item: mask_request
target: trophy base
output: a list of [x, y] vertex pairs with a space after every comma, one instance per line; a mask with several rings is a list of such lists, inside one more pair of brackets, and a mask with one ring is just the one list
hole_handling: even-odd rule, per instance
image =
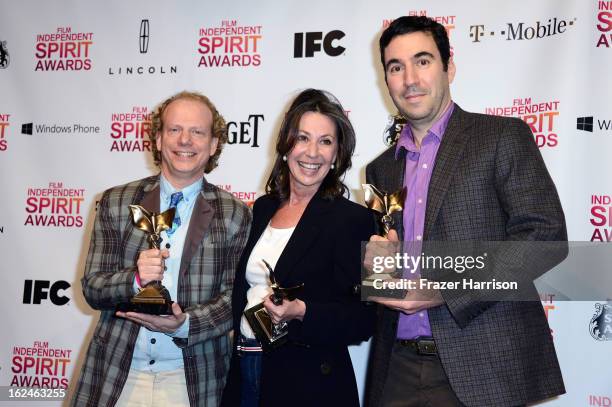
[[389, 274], [379, 274], [377, 275], [369, 276], [363, 280], [360, 287], [362, 300], [367, 301], [368, 297], [380, 297], [394, 299], [404, 299], [408, 291], [404, 289], [398, 289], [382, 288], [381, 286], [383, 281], [388, 281], [393, 279], [393, 276]]
[[130, 302], [119, 303], [116, 308], [117, 311], [126, 312], [135, 312], [153, 315], [172, 315], [172, 301], [168, 302], [160, 303], [152, 303]]
[[278, 325], [273, 324], [269, 315], [263, 305], [263, 302], [257, 305], [244, 311], [245, 316], [254, 333], [257, 340], [259, 341], [264, 352], [269, 352], [285, 344], [288, 340], [288, 327], [286, 322]]
[[173, 302], [166, 288], [162, 286], [159, 282], [153, 282], [143, 288], [140, 292], [135, 295], [127, 302], [119, 303], [116, 308], [117, 311], [128, 312], [136, 312], [154, 315], [173, 315], [172, 306]]

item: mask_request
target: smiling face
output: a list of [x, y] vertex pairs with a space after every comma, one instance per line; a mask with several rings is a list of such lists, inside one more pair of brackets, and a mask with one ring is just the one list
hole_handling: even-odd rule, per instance
[[177, 99], [168, 105], [163, 113], [163, 127], [156, 139], [156, 145], [161, 154], [161, 171], [165, 178], [177, 189], [181, 189], [193, 183], [203, 176], [205, 168], [211, 156], [215, 153], [217, 148], [218, 138], [212, 136], [212, 114], [209, 108], [201, 102], [191, 99]]
[[448, 70], [444, 71], [443, 63], [434, 39], [429, 33], [418, 32], [395, 36], [384, 50], [384, 58], [386, 77], [386, 81], [390, 95], [401, 114], [407, 118], [413, 128], [428, 130], [431, 126], [444, 112], [450, 103], [451, 99], [449, 85], [455, 76], [455, 67], [451, 58], [448, 63]]
[[338, 144], [335, 124], [329, 117], [317, 112], [307, 112], [302, 115], [295, 140], [295, 144], [287, 156], [287, 164], [290, 172], [289, 183], [291, 192], [299, 192], [302, 196], [304, 193], [314, 195], [317, 191], [330, 170], [331, 164], [335, 162], [338, 149]]

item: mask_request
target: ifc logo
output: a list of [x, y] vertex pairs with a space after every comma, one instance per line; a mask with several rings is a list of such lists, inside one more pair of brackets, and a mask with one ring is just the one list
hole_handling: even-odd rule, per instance
[[62, 280], [56, 281], [52, 285], [50, 281], [42, 280], [25, 280], [24, 285], [23, 300], [23, 304], [41, 304], [42, 300], [49, 298], [52, 303], [59, 306], [66, 304], [71, 300], [58, 292], [66, 290], [71, 286], [68, 282]]
[[294, 58], [313, 57], [316, 52], [321, 52], [321, 46], [323, 46], [323, 51], [328, 55], [334, 57], [341, 55], [345, 51], [345, 47], [337, 44], [335, 46], [334, 41], [342, 39], [345, 35], [345, 33], [339, 30], [334, 30], [327, 33], [324, 37], [322, 32], [294, 33]]

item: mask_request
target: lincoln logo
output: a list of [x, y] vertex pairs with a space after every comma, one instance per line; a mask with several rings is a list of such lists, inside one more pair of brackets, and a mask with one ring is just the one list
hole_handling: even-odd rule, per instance
[[142, 21], [141, 19], [140, 30], [139, 42], [140, 48], [140, 54], [144, 54], [148, 52], [149, 40], [149, 31], [150, 33], [149, 20], [147, 19], [143, 19]]

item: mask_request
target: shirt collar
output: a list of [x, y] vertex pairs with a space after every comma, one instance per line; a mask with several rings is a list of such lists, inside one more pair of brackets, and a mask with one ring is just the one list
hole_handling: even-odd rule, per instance
[[[419, 152], [419, 150], [416, 146], [410, 125], [407, 123], [403, 128], [397, 143], [395, 154], [395, 158], [398, 158], [402, 148], [407, 152]], [[430, 133], [438, 140], [438, 144], [441, 141], [444, 133], [450, 120], [455, 104], [451, 101], [445, 112], [443, 114], [431, 127], [428, 131], [426, 138]]]
[[[203, 178], [198, 179], [198, 180], [186, 187], [181, 190], [183, 194], [183, 199], [188, 203], [193, 199], [195, 199], [201, 190], [203, 181]], [[162, 174], [160, 177], [160, 198], [166, 202], [170, 202], [170, 197], [173, 193], [178, 192]]]

